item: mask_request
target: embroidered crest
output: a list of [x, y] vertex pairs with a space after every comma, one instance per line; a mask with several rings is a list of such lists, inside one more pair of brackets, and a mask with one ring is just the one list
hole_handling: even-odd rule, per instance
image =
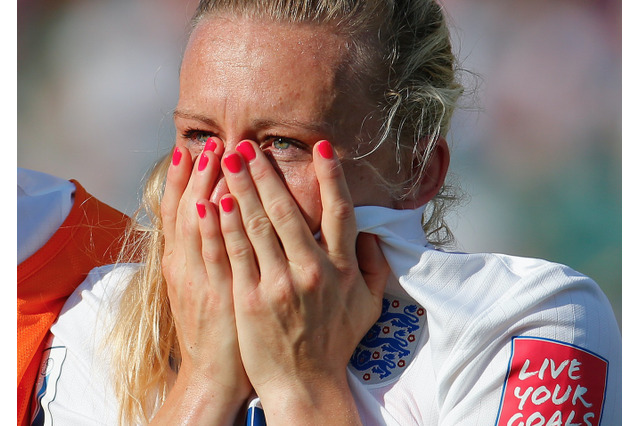
[[412, 301], [407, 301], [397, 297], [391, 297], [387, 295], [383, 300], [381, 315], [362, 340], [354, 352], [349, 363], [349, 369], [365, 384], [375, 384], [397, 378], [409, 364], [415, 352], [420, 335], [426, 319], [426, 312], [422, 307]]
[[606, 386], [608, 363], [604, 358], [577, 346], [553, 340], [533, 337], [513, 337], [512, 342], [512, 353], [508, 372], [505, 380], [500, 411], [496, 422], [496, 426], [521, 425], [599, 425], [606, 392]]

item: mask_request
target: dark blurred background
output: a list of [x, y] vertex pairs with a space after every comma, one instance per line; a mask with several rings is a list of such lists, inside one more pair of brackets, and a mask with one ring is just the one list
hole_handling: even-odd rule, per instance
[[[460, 74], [469, 89], [448, 138], [452, 148], [451, 176], [466, 194], [463, 204], [449, 217], [460, 250], [487, 251], [542, 258], [564, 263], [596, 280], [608, 296], [621, 323], [622, 238], [621, 147], [621, 2], [605, 0], [443, 0], [464, 74]], [[135, 210], [146, 171], [158, 157], [169, 151], [175, 138], [171, 115], [177, 99], [179, 62], [186, 25], [197, 2], [193, 0], [19, 0], [18, 5], [18, 165], [78, 180], [95, 196], [130, 214]]]

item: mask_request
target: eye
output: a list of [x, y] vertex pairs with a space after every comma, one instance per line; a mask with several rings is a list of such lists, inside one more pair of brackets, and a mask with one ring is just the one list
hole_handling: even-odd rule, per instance
[[260, 146], [267, 156], [278, 162], [299, 161], [309, 159], [311, 152], [308, 145], [297, 139], [274, 135], [265, 137]]
[[282, 150], [288, 149], [292, 144], [293, 141], [289, 139], [281, 137], [275, 137], [272, 142], [272, 145], [275, 149]]
[[209, 137], [213, 136], [212, 132], [208, 132], [195, 129], [187, 128], [182, 133], [182, 137], [188, 141], [189, 145], [196, 146], [204, 145]]

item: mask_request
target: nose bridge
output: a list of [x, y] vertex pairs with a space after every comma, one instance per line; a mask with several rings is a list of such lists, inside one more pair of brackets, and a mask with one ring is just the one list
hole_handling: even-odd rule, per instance
[[246, 97], [238, 93], [228, 94], [224, 99], [222, 107], [220, 120], [223, 128], [220, 137], [224, 145], [223, 156], [224, 156], [234, 151], [236, 146], [243, 140], [252, 139], [255, 135], [250, 123], [249, 117], [253, 114], [250, 108], [251, 104], [246, 102]]
[[223, 156], [224, 156], [234, 151], [236, 146], [242, 141], [246, 139], [239, 136], [243, 133], [236, 133], [235, 136], [234, 133], [230, 133], [222, 140], [224, 145]]

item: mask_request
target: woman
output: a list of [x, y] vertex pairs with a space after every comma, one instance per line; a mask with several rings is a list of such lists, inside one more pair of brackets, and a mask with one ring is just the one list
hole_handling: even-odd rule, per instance
[[[393, 424], [614, 424], [619, 418], [620, 338], [611, 309], [595, 283], [564, 266], [500, 255], [447, 253], [433, 248], [449, 236], [442, 214], [450, 196], [444, 183], [450, 157], [444, 136], [461, 89], [455, 77], [455, 63], [441, 9], [435, 1], [228, 1], [202, 1], [195, 15], [180, 74], [180, 96], [174, 115], [177, 132], [176, 148], [152, 173], [145, 192], [150, 226], [144, 240], [130, 243], [130, 250], [143, 258], [142, 265], [121, 265], [96, 270], [69, 301], [53, 331], [52, 349], [60, 352], [46, 382], [57, 386], [44, 386], [36, 418], [56, 417], [66, 423], [111, 422], [171, 424], [227, 424], [243, 420], [247, 401], [261, 405], [268, 423]], [[105, 352], [92, 342], [109, 342]]]

